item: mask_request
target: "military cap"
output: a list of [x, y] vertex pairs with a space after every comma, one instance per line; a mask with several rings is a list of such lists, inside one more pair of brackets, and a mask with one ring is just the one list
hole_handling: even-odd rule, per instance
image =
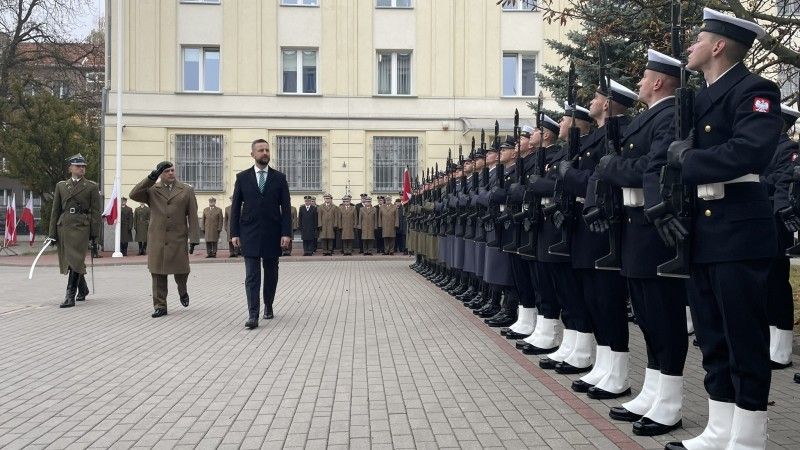
[[507, 135], [505, 141], [500, 146], [501, 149], [512, 148], [516, 148], [517, 143], [513, 135]]
[[368, 196], [364, 198], [364, 201], [369, 202], [371, 202], [372, 198], [371, 200], [371, 197]]
[[323, 198], [332, 198], [332, 195], [328, 193], [324, 193], [326, 194], [323, 194]]
[[122, 201], [124, 202], [128, 200], [126, 197], [122, 197], [121, 200]]
[[361, 199], [362, 198], [365, 198], [369, 195], [365, 193], [361, 193], [363, 194], [360, 194]]
[[401, 200], [402, 199], [398, 198], [393, 201], [396, 203], [401, 202]]
[[79, 153], [77, 154], [72, 156], [68, 158], [67, 159], [66, 161], [71, 165], [86, 166], [87, 164], [86, 159]]
[[677, 78], [680, 78], [681, 68], [681, 61], [652, 49], [648, 49], [648, 61], [645, 68], [651, 70], [670, 76]]
[[309, 195], [305, 195], [307, 196], [304, 196], [304, 200], [310, 200], [313, 198]]
[[560, 130], [559, 124], [553, 119], [546, 115], [542, 115], [544, 119], [542, 125], [544, 128], [549, 130], [556, 134], [558, 134]]
[[520, 136], [526, 137], [529, 138], [534, 131], [534, 128], [528, 125], [523, 125], [520, 132]]
[[316, 197], [315, 196], [311, 196], [311, 200], [316, 200]]
[[766, 35], [766, 31], [756, 23], [724, 14], [718, 11], [706, 7], [703, 11], [703, 25], [700, 30], [720, 35], [729, 38], [742, 44], [750, 48], [756, 38], [761, 38]]
[[214, 197], [210, 197], [212, 198], [209, 198], [209, 202], [216, 202], [216, 199]]
[[[639, 98], [637, 94], [623, 85], [611, 79], [608, 88], [613, 94], [613, 100], [627, 107], [631, 107], [635, 105]], [[609, 97], [609, 92], [603, 89], [603, 86], [598, 86], [597, 92], [606, 97]]]
[[800, 111], [790, 106], [785, 104], [781, 104], [781, 111], [782, 117], [787, 124], [790, 128], [800, 117]]
[[590, 114], [589, 110], [585, 108], [578, 105], [569, 105], [565, 100], [564, 104], [565, 116], [572, 116], [574, 109], [574, 119], [581, 120], [591, 122]]

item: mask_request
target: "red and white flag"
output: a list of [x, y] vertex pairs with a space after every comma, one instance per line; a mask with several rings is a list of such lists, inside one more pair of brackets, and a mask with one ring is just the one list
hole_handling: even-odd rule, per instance
[[405, 204], [410, 200], [411, 196], [411, 182], [410, 173], [407, 165], [404, 170], [403, 177], [403, 186], [402, 199], [402, 203]]
[[116, 182], [113, 188], [111, 197], [108, 201], [102, 214], [102, 216], [106, 218], [108, 225], [114, 225], [119, 215], [117, 207], [118, 189]]
[[29, 231], [29, 243], [32, 247], [35, 237], [35, 220], [33, 212], [33, 208], [32, 193], [30, 193], [29, 198], [26, 204], [20, 217], [20, 221], [26, 225]]
[[11, 202], [7, 206], [5, 221], [5, 226], [4, 245], [6, 246], [15, 245], [17, 240], [16, 229], [17, 219], [16, 221], [16, 216], [15, 193], [11, 198]]

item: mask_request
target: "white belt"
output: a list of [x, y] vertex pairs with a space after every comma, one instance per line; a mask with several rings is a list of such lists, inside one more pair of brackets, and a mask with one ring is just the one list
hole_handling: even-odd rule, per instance
[[642, 188], [622, 188], [623, 200], [624, 206], [629, 207], [639, 207], [644, 206], [644, 194]]
[[725, 184], [752, 182], [761, 182], [758, 174], [747, 174], [735, 179], [723, 182], [701, 185], [697, 186], [697, 197], [707, 201], [723, 199], [725, 196]]
[[506, 205], [503, 204], [499, 205], [499, 210], [500, 212], [504, 212], [505, 208], [505, 206]]
[[551, 205], [554, 203], [552, 197], [542, 197], [540, 203], [541, 205], [546, 207]]
[[585, 198], [581, 197], [577, 197], [576, 196], [575, 201], [581, 203], [585, 203]]

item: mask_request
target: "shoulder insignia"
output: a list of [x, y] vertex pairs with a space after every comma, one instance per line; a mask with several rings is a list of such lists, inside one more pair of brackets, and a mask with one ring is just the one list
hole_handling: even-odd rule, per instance
[[755, 97], [753, 103], [753, 112], [768, 113], [770, 110], [771, 105], [769, 99], [761, 97]]

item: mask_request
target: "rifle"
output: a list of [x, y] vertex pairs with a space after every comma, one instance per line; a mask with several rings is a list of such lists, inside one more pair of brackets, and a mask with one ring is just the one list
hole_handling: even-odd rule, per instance
[[[465, 226], [464, 239], [474, 240], [475, 234], [475, 221], [477, 214], [474, 207], [472, 204], [474, 196], [468, 199], [466, 210], [463, 216]], [[464, 190], [465, 194], [469, 196], [469, 192], [472, 191], [476, 196], [478, 190], [477, 173], [473, 167], [473, 171], [470, 175], [469, 181]], [[475, 151], [475, 139], [473, 135], [471, 143], [471, 148], [470, 157], [473, 161], [474, 165]], [[466, 175], [464, 175], [464, 179], [466, 180]]]
[[[691, 228], [691, 217], [694, 206], [695, 188], [683, 184], [681, 180], [681, 169], [665, 165], [661, 168], [660, 181], [662, 202], [646, 210], [645, 214], [652, 223], [668, 214], [673, 214], [687, 231]], [[672, 0], [672, 18], [671, 43], [673, 56], [681, 60], [681, 86], [675, 92], [675, 118], [676, 140], [686, 139], [692, 132], [694, 120], [693, 114], [694, 108], [694, 90], [688, 85], [686, 73], [686, 60], [683, 50], [682, 36], [683, 32], [681, 5], [679, 1]], [[676, 257], [658, 266], [657, 275], [668, 277], [689, 278], [690, 246], [690, 239], [684, 239], [676, 243]]]
[[[475, 236], [474, 241], [483, 243], [486, 242], [486, 231], [484, 227], [483, 217], [485, 213], [484, 207], [478, 202], [476, 202], [475, 221]], [[487, 190], [489, 182], [489, 168], [485, 164], [478, 176], [478, 185], [476, 189], [476, 194], [479, 195]], [[485, 132], [483, 129], [481, 132], [481, 150], [484, 157], [486, 153]]]
[[[551, 214], [558, 210], [563, 214], [564, 218], [561, 228], [562, 238], [560, 242], [552, 245], [547, 249], [549, 254], [563, 256], [570, 256], [571, 238], [570, 226], [574, 217], [576, 196], [569, 193], [563, 190], [563, 180], [556, 180], [554, 196], [554, 204], [543, 211], [546, 216]], [[568, 140], [568, 149], [567, 160], [572, 162], [573, 166], [575, 160], [580, 152], [580, 130], [575, 124], [575, 114], [577, 109], [576, 90], [576, 74], [574, 64], [571, 60], [569, 71], [568, 80], [567, 105], [571, 107], [571, 125], [569, 129]]]
[[[602, 270], [621, 270], [621, 219], [623, 208], [621, 189], [606, 181], [597, 180], [595, 185], [597, 209], [595, 212], [605, 218], [609, 224], [609, 254], [595, 261], [595, 268]], [[605, 122], [606, 131], [605, 136], [606, 155], [619, 154], [621, 145], [620, 126], [618, 117], [611, 114], [612, 107], [610, 105]], [[609, 103], [613, 103], [614, 95], [611, 85], [611, 78], [608, 72], [607, 53], [605, 43], [601, 41], [600, 46], [600, 78], [601, 90], [607, 93]], [[591, 221], [591, 215], [587, 218]]]
[[[516, 253], [519, 247], [521, 217], [517, 216], [521, 210], [522, 206], [510, 201], [510, 196], [507, 196], [504, 214], [499, 219], [508, 233], [508, 238], [503, 241], [509, 240], [501, 247], [504, 252]], [[520, 153], [520, 142], [519, 114], [517, 109], [515, 109], [513, 134], [517, 149], [517, 154], [515, 164], [515, 181], [508, 189], [512, 189], [521, 184], [521, 180], [524, 178], [522, 172], [523, 172], [522, 161]]]
[[[542, 222], [542, 197], [537, 195], [530, 195], [531, 199], [527, 204], [524, 199], [530, 194], [526, 189], [523, 199], [522, 209], [521, 213], [523, 217], [521, 229], [520, 247], [518, 249], [519, 254], [528, 258], [536, 258], [539, 227]], [[536, 156], [535, 174], [540, 177], [544, 176], [546, 163], [544, 143], [544, 125], [543, 94], [540, 92], [537, 104], [537, 127], [539, 131], [540, 141]], [[523, 184], [526, 184], [527, 176], [523, 178]]]
[[458, 165], [461, 169], [461, 175], [459, 176], [458, 183], [454, 180], [454, 187], [456, 187], [454, 194], [456, 205], [454, 220], [455, 224], [455, 231], [454, 233], [456, 237], [464, 237], [466, 225], [465, 222], [466, 218], [465, 209], [462, 203], [462, 194], [464, 194], [467, 186], [466, 179], [464, 172], [464, 165], [463, 148], [461, 144], [459, 144], [459, 158]]
[[[494, 204], [490, 199], [490, 205], [485, 214], [481, 219], [485, 225], [486, 243], [487, 247], [498, 247], [500, 234], [496, 225], [500, 223], [496, 218], [500, 213], [500, 204]], [[502, 189], [504, 184], [504, 166], [498, 163], [495, 168], [497, 183], [497, 189]], [[495, 125], [495, 133], [494, 144], [497, 149], [500, 144], [499, 129], [499, 124], [496, 120]], [[486, 185], [488, 190], [489, 185], [487, 176], [487, 181]]]

